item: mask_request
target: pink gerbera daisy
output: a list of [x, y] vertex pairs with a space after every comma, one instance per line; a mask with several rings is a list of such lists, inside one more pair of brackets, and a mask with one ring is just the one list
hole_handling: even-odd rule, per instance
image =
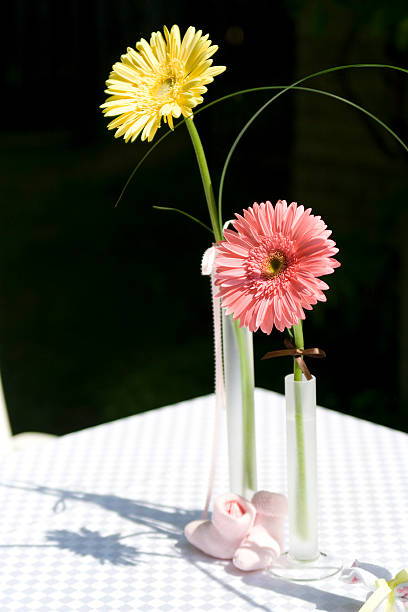
[[317, 277], [333, 272], [341, 263], [331, 257], [338, 252], [333, 240], [329, 239], [331, 232], [319, 216], [312, 215], [310, 208], [306, 210], [293, 201], [288, 207], [286, 201], [279, 200], [275, 207], [269, 202], [254, 205], [243, 212], [244, 216], [236, 214], [237, 220], [231, 222], [237, 231], [225, 230], [225, 240], [217, 244], [215, 284], [219, 287], [218, 295], [227, 314], [232, 314], [234, 319], [240, 319], [240, 326], [248, 327], [251, 332], [259, 329], [269, 334], [274, 326], [281, 331], [305, 318], [304, 309], [311, 310], [318, 300], [327, 301], [323, 291], [330, 287]]

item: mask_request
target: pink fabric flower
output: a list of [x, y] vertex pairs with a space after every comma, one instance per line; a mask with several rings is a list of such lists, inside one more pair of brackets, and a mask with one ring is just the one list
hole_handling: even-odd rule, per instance
[[217, 244], [215, 283], [219, 290], [217, 296], [222, 298], [222, 305], [228, 314], [232, 314], [234, 319], [240, 319], [240, 326], [248, 327], [251, 332], [259, 328], [269, 335], [274, 326], [281, 331], [305, 318], [304, 309], [310, 310], [318, 301], [327, 301], [323, 290], [330, 288], [318, 276], [332, 273], [341, 264], [331, 257], [338, 252], [333, 240], [329, 239], [331, 232], [319, 216], [312, 215], [310, 208], [306, 210], [293, 201], [288, 207], [286, 201], [279, 200], [275, 207], [269, 202], [254, 205], [243, 212], [244, 216], [236, 214], [237, 219], [232, 224], [237, 231], [224, 230], [225, 240]]
[[288, 511], [286, 497], [278, 493], [273, 493], [262, 490], [254, 494], [250, 502], [238, 495], [231, 493], [222, 494], [214, 500], [214, 509], [210, 520], [201, 519], [190, 522], [185, 526], [184, 533], [189, 542], [208, 555], [222, 559], [231, 559], [236, 567], [244, 571], [252, 571], [269, 567], [283, 551], [283, 523]]

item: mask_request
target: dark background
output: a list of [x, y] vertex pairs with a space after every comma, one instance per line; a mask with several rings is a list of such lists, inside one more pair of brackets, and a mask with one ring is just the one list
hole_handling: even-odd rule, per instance
[[[104, 81], [124, 50], [155, 30], [178, 23], [183, 33], [190, 24], [202, 29], [220, 47], [214, 60], [228, 69], [209, 86], [205, 103], [234, 90], [263, 85], [287, 84], [301, 76], [333, 65], [361, 62], [407, 65], [408, 13], [406, 2], [310, 1], [207, 2], [115, 0], [53, 0], [13, 0], [3, 18], [1, 167], [0, 250], [0, 365], [13, 431], [34, 430], [60, 434], [213, 391], [212, 325], [208, 279], [200, 276], [201, 255], [210, 244], [210, 234], [184, 217], [152, 209], [156, 203], [181, 208], [207, 221], [205, 203], [192, 149], [183, 126], [156, 148], [129, 186], [119, 207], [113, 207], [126, 179], [149, 145], [114, 140], [98, 107], [104, 100]], [[309, 364], [318, 379], [318, 400], [321, 405], [404, 430], [408, 424], [408, 347], [407, 154], [391, 137], [364, 116], [332, 100], [310, 94], [288, 93], [259, 118], [239, 145], [227, 175], [224, 196], [225, 219], [256, 201], [284, 199], [308, 205], [327, 222], [339, 247], [342, 267], [326, 280], [331, 286], [326, 304], [319, 304], [308, 316], [304, 329], [307, 345], [325, 348], [329, 358]], [[333, 91], [369, 108], [407, 140], [407, 75], [378, 69], [343, 72], [310, 81], [308, 85]], [[225, 157], [240, 128], [270, 94], [259, 93], [242, 96], [203, 112], [196, 118], [216, 187]], [[282, 335], [275, 331], [270, 337], [255, 334], [256, 385], [283, 392], [283, 376], [291, 369], [289, 360], [259, 361], [264, 352], [282, 346]]]

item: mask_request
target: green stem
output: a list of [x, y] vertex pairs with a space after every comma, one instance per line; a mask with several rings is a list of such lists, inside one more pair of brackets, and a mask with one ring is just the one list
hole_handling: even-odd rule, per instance
[[185, 122], [191, 138], [199, 167], [207, 204], [211, 221], [212, 228], [216, 242], [220, 241], [223, 237], [221, 228], [218, 217], [217, 207], [214, 194], [210, 175], [202, 143], [194, 123], [193, 118], [188, 118]]
[[[297, 324], [292, 326], [293, 335], [294, 341], [296, 348], [304, 349], [304, 344], [303, 333], [302, 322], [300, 319]], [[302, 371], [296, 360], [294, 360], [294, 381], [302, 381]]]
[[[296, 530], [299, 537], [305, 540], [308, 540], [308, 517], [309, 513], [307, 493], [306, 463], [303, 415], [300, 385], [295, 384], [294, 395], [295, 393], [295, 422], [296, 438], [297, 460], [297, 476], [296, 499]], [[304, 342], [303, 335], [302, 322], [300, 319], [297, 324], [292, 327], [294, 342], [296, 347], [304, 350]], [[302, 382], [302, 371], [296, 360], [294, 360], [294, 382]]]
[[247, 495], [248, 490], [253, 492], [257, 490], [256, 467], [254, 402], [254, 386], [252, 356], [252, 346], [248, 346], [248, 329], [239, 327], [239, 321], [234, 321], [234, 329], [238, 346], [240, 358], [241, 383], [242, 403], [243, 447], [242, 466], [243, 464], [243, 496]]

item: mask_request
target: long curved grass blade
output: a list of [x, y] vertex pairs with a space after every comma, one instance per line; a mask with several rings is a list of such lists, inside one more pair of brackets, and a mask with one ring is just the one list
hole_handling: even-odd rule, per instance
[[[266, 86], [246, 89], [236, 91], [221, 97], [199, 108], [194, 114], [196, 115], [205, 110], [219, 103], [239, 95], [247, 93], [254, 93], [267, 90], [281, 90], [277, 95], [270, 100], [267, 104], [271, 103], [279, 96], [303, 82], [310, 79], [332, 72], [353, 68], [379, 68], [397, 70], [408, 74], [408, 70], [397, 66], [382, 64], [349, 64], [351, 65], [338, 66], [316, 72], [300, 79], [294, 82], [290, 85], [286, 85]], [[131, 173], [126, 182], [114, 206], [117, 207], [123, 196], [129, 184], [138, 170], [147, 158], [160, 143], [173, 132], [169, 130], [159, 138], [150, 148], [141, 159]], [[183, 119], [174, 125], [174, 130], [180, 127], [186, 121]]]
[[199, 108], [195, 113], [196, 115], [205, 110], [220, 102], [222, 102], [238, 95], [266, 90], [267, 89], [283, 89], [282, 93], [284, 93], [288, 90], [310, 79], [330, 73], [352, 68], [379, 68], [396, 70], [408, 74], [408, 70], [398, 66], [383, 64], [351, 64], [349, 65], [337, 66], [319, 71], [305, 76], [289, 85], [281, 86], [263, 86], [236, 91], [216, 99]]
[[[223, 168], [220, 180], [218, 199], [218, 205], [219, 221], [222, 227], [222, 198], [226, 172], [228, 168], [231, 157], [242, 137], [255, 120], [269, 105], [286, 92], [293, 89], [303, 89], [298, 85], [309, 79], [329, 73], [348, 68], [365, 68], [370, 67], [394, 69], [408, 74], [408, 70], [399, 67], [376, 64], [356, 64], [347, 66], [340, 66], [327, 69], [314, 73], [296, 81], [283, 89], [276, 94], [259, 108], [252, 116], [241, 130], [236, 138], [227, 155]], [[374, 115], [352, 102], [343, 98], [337, 96], [337, 100], [347, 103], [368, 115], [388, 131], [407, 150], [406, 146], [403, 142], [390, 128]], [[313, 90], [325, 95], [329, 93], [322, 90]], [[335, 97], [333, 93], [330, 97]]]
[[172, 211], [177, 212], [189, 218], [199, 224], [206, 229], [212, 234], [213, 234], [213, 232], [211, 228], [201, 221], [195, 217], [184, 211], [176, 208], [170, 207], [157, 206], [153, 206], [154, 209], [161, 210]]

